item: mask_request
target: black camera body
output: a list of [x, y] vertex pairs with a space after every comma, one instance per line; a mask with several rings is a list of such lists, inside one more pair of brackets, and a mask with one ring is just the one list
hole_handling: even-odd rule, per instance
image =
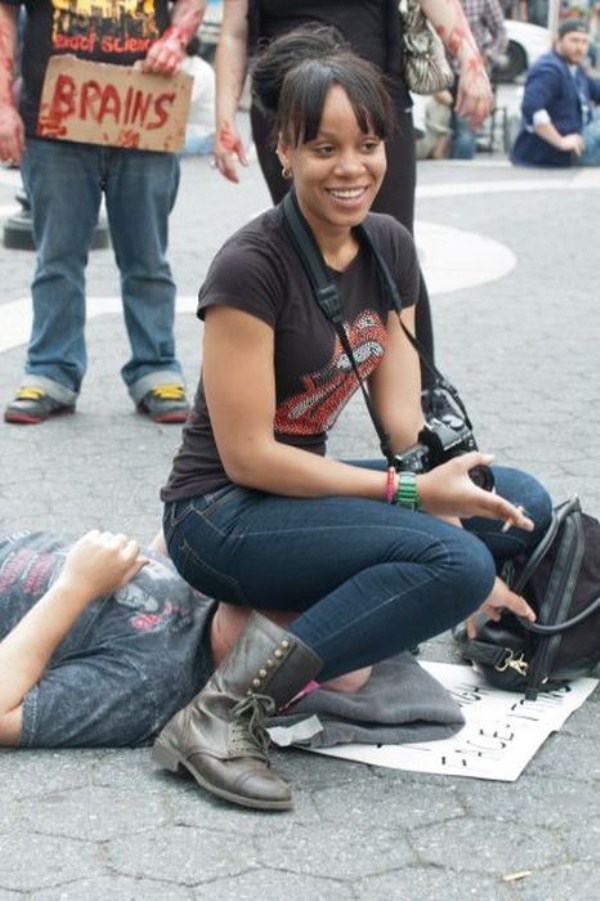
[[[418, 442], [403, 453], [395, 456], [395, 467], [397, 472], [408, 471], [417, 474], [427, 472], [453, 458], [478, 449], [473, 433], [466, 423], [457, 417], [452, 417], [452, 424], [432, 418], [419, 433]], [[491, 491], [494, 486], [493, 473], [488, 466], [479, 465], [469, 471], [469, 476], [478, 487]]]

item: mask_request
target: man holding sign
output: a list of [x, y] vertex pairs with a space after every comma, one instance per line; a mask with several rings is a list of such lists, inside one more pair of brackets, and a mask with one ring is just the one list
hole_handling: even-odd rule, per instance
[[[116, 260], [120, 271], [124, 316], [133, 355], [121, 373], [137, 409], [157, 422], [184, 422], [188, 408], [174, 341], [175, 286], [166, 257], [169, 215], [176, 199], [180, 167], [168, 140], [157, 150], [147, 150], [135, 128], [142, 122], [162, 122], [169, 115], [171, 91], [165, 90], [163, 99], [154, 87], [153, 118], [143, 113], [148, 98], [136, 87], [129, 87], [129, 128], [107, 136], [109, 120], [125, 113], [115, 88], [86, 85], [86, 104], [71, 102], [75, 94], [63, 74], [57, 105], [49, 111], [41, 106], [49, 59], [66, 55], [94, 63], [107, 63], [123, 67], [137, 66], [165, 85], [174, 84], [190, 40], [195, 36], [204, 10], [205, 0], [124, 0], [118, 4], [105, 0], [0, 0], [0, 160], [20, 164], [32, 211], [37, 263], [32, 289], [34, 319], [24, 374], [14, 399], [5, 410], [6, 422], [36, 424], [58, 414], [73, 413], [86, 368], [85, 323], [85, 268], [101, 202], [104, 194]], [[18, 110], [14, 103], [12, 82], [16, 48], [17, 18], [22, 4], [27, 12], [21, 65], [22, 87]], [[91, 130], [88, 142], [70, 134], [66, 123], [57, 113], [80, 110], [91, 126], [100, 126], [97, 136]], [[98, 66], [98, 84], [102, 84], [102, 66]]]

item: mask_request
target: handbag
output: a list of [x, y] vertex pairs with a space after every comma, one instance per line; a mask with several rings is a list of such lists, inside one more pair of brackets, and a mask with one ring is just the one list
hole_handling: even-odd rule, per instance
[[523, 692], [528, 700], [535, 700], [539, 690], [551, 690], [590, 672], [600, 660], [600, 522], [583, 512], [578, 498], [574, 497], [555, 508], [549, 529], [533, 551], [521, 554], [506, 564], [500, 575], [511, 589], [525, 598], [538, 616], [535, 623], [520, 619], [508, 611], [504, 611], [499, 622], [477, 619], [477, 636], [473, 639], [468, 638], [464, 624], [455, 628], [453, 634], [464, 658], [473, 663], [491, 684], [502, 689]]
[[448, 61], [442, 41], [423, 12], [418, 0], [400, 0], [399, 9], [403, 24], [404, 79], [409, 90], [418, 94], [432, 94], [448, 88], [454, 83], [455, 75]]

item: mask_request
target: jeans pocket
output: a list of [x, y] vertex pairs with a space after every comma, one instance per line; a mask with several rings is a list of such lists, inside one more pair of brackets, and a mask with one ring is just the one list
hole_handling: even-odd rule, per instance
[[175, 564], [180, 574], [189, 585], [211, 598], [228, 603], [247, 606], [248, 602], [237, 580], [230, 575], [214, 568], [196, 554], [188, 541], [184, 538], [180, 544]]
[[165, 542], [171, 555], [171, 549], [170, 545], [177, 528], [193, 510], [191, 502], [187, 501], [173, 501], [165, 503], [162, 522]]

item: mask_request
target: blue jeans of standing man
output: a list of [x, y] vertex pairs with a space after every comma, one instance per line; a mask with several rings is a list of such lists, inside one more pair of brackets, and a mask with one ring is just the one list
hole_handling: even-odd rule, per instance
[[[452, 627], [478, 608], [491, 591], [498, 565], [539, 540], [551, 520], [551, 501], [545, 489], [528, 474], [513, 469], [493, 467], [498, 493], [525, 508], [537, 527], [532, 534], [514, 528], [502, 533], [502, 522], [478, 518], [465, 521], [463, 530], [426, 514], [376, 501], [344, 497], [301, 499], [272, 495], [231, 485], [203, 497], [167, 503], [163, 523], [168, 550], [179, 573], [192, 586], [220, 601], [256, 608], [295, 611], [301, 614], [289, 628], [325, 661], [319, 678], [324, 680], [390, 657]], [[382, 471], [382, 495], [386, 482]]]
[[104, 193], [116, 261], [120, 271], [123, 308], [132, 354], [130, 361], [120, 371], [135, 404], [156, 384], [181, 384], [181, 368], [176, 358], [173, 332], [176, 289], [166, 257], [168, 238], [168, 218], [176, 199], [179, 177], [179, 163], [176, 155], [67, 142], [28, 138], [22, 165], [23, 180], [32, 209], [34, 238], [37, 250], [37, 265], [32, 285], [33, 323], [23, 383], [40, 387], [61, 403], [74, 403], [86, 370], [87, 360], [85, 338], [85, 268]]

